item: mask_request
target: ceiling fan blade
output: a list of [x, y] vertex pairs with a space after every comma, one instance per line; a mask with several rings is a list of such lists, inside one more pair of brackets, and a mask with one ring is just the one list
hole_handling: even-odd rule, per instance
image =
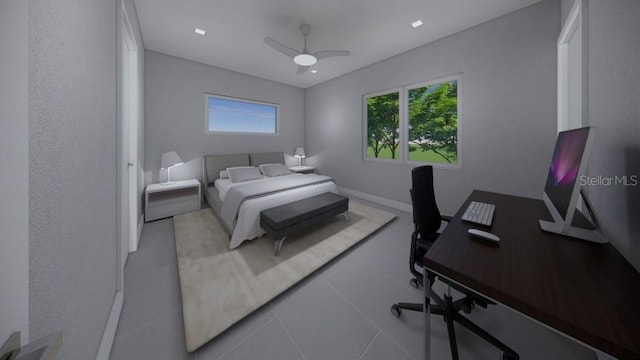
[[265, 37], [264, 42], [275, 50], [287, 56], [292, 58], [301, 53], [301, 52], [295, 49], [286, 46], [269, 37]]
[[309, 68], [309, 66], [299, 66], [297, 71], [296, 73], [297, 75], [304, 74]]
[[320, 51], [313, 53], [313, 57], [314, 56], [319, 60], [323, 58], [333, 57], [340, 56], [348, 56], [350, 55], [350, 51], [338, 50], [326, 50], [324, 51]]

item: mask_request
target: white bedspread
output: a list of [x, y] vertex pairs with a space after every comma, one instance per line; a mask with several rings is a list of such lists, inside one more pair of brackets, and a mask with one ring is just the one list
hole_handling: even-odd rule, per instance
[[217, 189], [219, 193], [219, 197], [221, 201], [224, 201], [226, 194], [231, 188], [240, 184], [246, 184], [259, 182], [269, 178], [265, 177], [261, 179], [251, 180], [243, 182], [238, 183], [234, 183], [229, 179], [221, 179], [219, 178], [214, 181], [214, 185], [216, 189]]
[[[240, 206], [236, 223], [232, 235], [229, 248], [234, 249], [247, 240], [253, 239], [265, 233], [265, 232], [260, 226], [260, 212], [263, 210], [327, 192], [337, 192], [336, 184], [332, 181], [289, 190], [247, 200], [243, 202]], [[224, 183], [226, 179], [222, 179], [223, 189], [226, 185], [225, 193], [229, 190], [231, 182]], [[223, 200], [222, 189], [218, 187], [218, 180], [214, 183], [220, 194], [221, 201]], [[288, 175], [289, 176], [305, 176], [300, 174]], [[251, 180], [255, 182], [261, 180]]]

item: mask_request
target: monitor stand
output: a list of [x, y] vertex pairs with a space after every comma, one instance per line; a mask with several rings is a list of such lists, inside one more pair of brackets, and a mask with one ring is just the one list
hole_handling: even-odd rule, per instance
[[590, 224], [592, 228], [588, 228], [580, 226], [574, 226], [573, 220], [574, 214], [579, 213], [578, 208], [568, 209], [566, 219], [563, 219], [552, 203], [547, 194], [543, 194], [543, 200], [547, 208], [552, 215], [553, 221], [549, 221], [539, 220], [540, 227], [545, 231], [549, 232], [598, 243], [607, 243], [608, 240], [603, 233], [600, 224], [591, 204], [585, 192], [582, 188], [579, 193], [584, 203], [592, 223]]

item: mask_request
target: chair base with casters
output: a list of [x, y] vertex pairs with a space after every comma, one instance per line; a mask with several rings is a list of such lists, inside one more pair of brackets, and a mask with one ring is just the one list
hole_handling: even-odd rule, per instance
[[[502, 360], [519, 360], [519, 355], [512, 349], [468, 319], [459, 313], [461, 310], [468, 314], [478, 305], [486, 309], [489, 304], [496, 304], [473, 294], [467, 294], [462, 298], [454, 301], [450, 294], [444, 294], [443, 298], [432, 292], [430, 295], [435, 304], [430, 306], [430, 313], [436, 315], [443, 316], [444, 320], [447, 325], [450, 347], [453, 360], [459, 360], [454, 326], [454, 322], [456, 322], [470, 331], [479, 336], [497, 348], [502, 352]], [[395, 317], [400, 317], [403, 310], [419, 312], [424, 312], [424, 305], [421, 303], [404, 303], [400, 302], [392, 305], [391, 312]], [[432, 285], [435, 279], [435, 275], [429, 274], [430, 285]], [[415, 278], [411, 281], [419, 282]]]
[[[412, 183], [411, 196], [413, 211], [414, 230], [411, 237], [410, 270], [414, 277], [410, 282], [411, 286], [415, 288], [425, 286], [423, 276], [421, 271], [416, 270], [416, 266], [423, 268], [422, 259], [439, 235], [438, 231], [443, 221], [448, 223], [453, 218], [446, 216], [442, 216], [437, 208], [433, 186], [433, 170], [431, 166], [422, 166], [412, 169]], [[431, 314], [442, 316], [447, 326], [449, 340], [452, 357], [455, 360], [459, 359], [454, 323], [458, 323], [502, 351], [502, 360], [518, 360], [519, 356], [515, 351], [459, 313], [461, 310], [468, 314], [478, 305], [484, 308], [495, 303], [455, 283], [441, 277], [439, 278], [447, 287], [447, 292], [442, 298], [430, 290], [430, 298], [436, 305], [430, 305]], [[421, 303], [397, 303], [391, 306], [391, 311], [394, 316], [400, 317], [403, 310], [423, 312], [425, 306]], [[437, 275], [427, 271], [428, 288], [431, 289]], [[454, 301], [451, 295], [451, 287], [463, 294], [462, 298]]]

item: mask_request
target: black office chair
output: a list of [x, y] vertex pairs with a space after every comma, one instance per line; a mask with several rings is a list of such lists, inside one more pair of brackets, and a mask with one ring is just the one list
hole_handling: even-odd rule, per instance
[[[410, 282], [413, 287], [418, 288], [423, 285], [423, 276], [421, 272], [415, 269], [416, 265], [422, 268], [422, 259], [439, 235], [438, 231], [443, 221], [447, 222], [451, 221], [451, 217], [441, 215], [436, 203], [433, 182], [433, 166], [421, 166], [412, 169], [412, 184], [411, 195], [413, 210], [414, 231], [412, 235], [410, 257], [410, 270], [414, 277]], [[447, 326], [452, 356], [454, 360], [459, 359], [455, 334], [454, 321], [468, 329], [501, 350], [503, 360], [516, 360], [520, 358], [516, 352], [459, 313], [461, 309], [468, 314], [477, 305], [486, 308], [488, 304], [496, 304], [491, 301], [441, 277], [439, 279], [449, 287], [443, 299], [431, 290], [430, 295], [435, 304], [430, 307], [431, 313], [443, 316]], [[396, 303], [391, 308], [391, 313], [398, 318], [404, 310], [423, 312], [423, 303]], [[449, 292], [452, 287], [464, 295], [462, 298], [454, 301]], [[435, 273], [428, 273], [429, 288], [433, 285], [436, 277]]]

